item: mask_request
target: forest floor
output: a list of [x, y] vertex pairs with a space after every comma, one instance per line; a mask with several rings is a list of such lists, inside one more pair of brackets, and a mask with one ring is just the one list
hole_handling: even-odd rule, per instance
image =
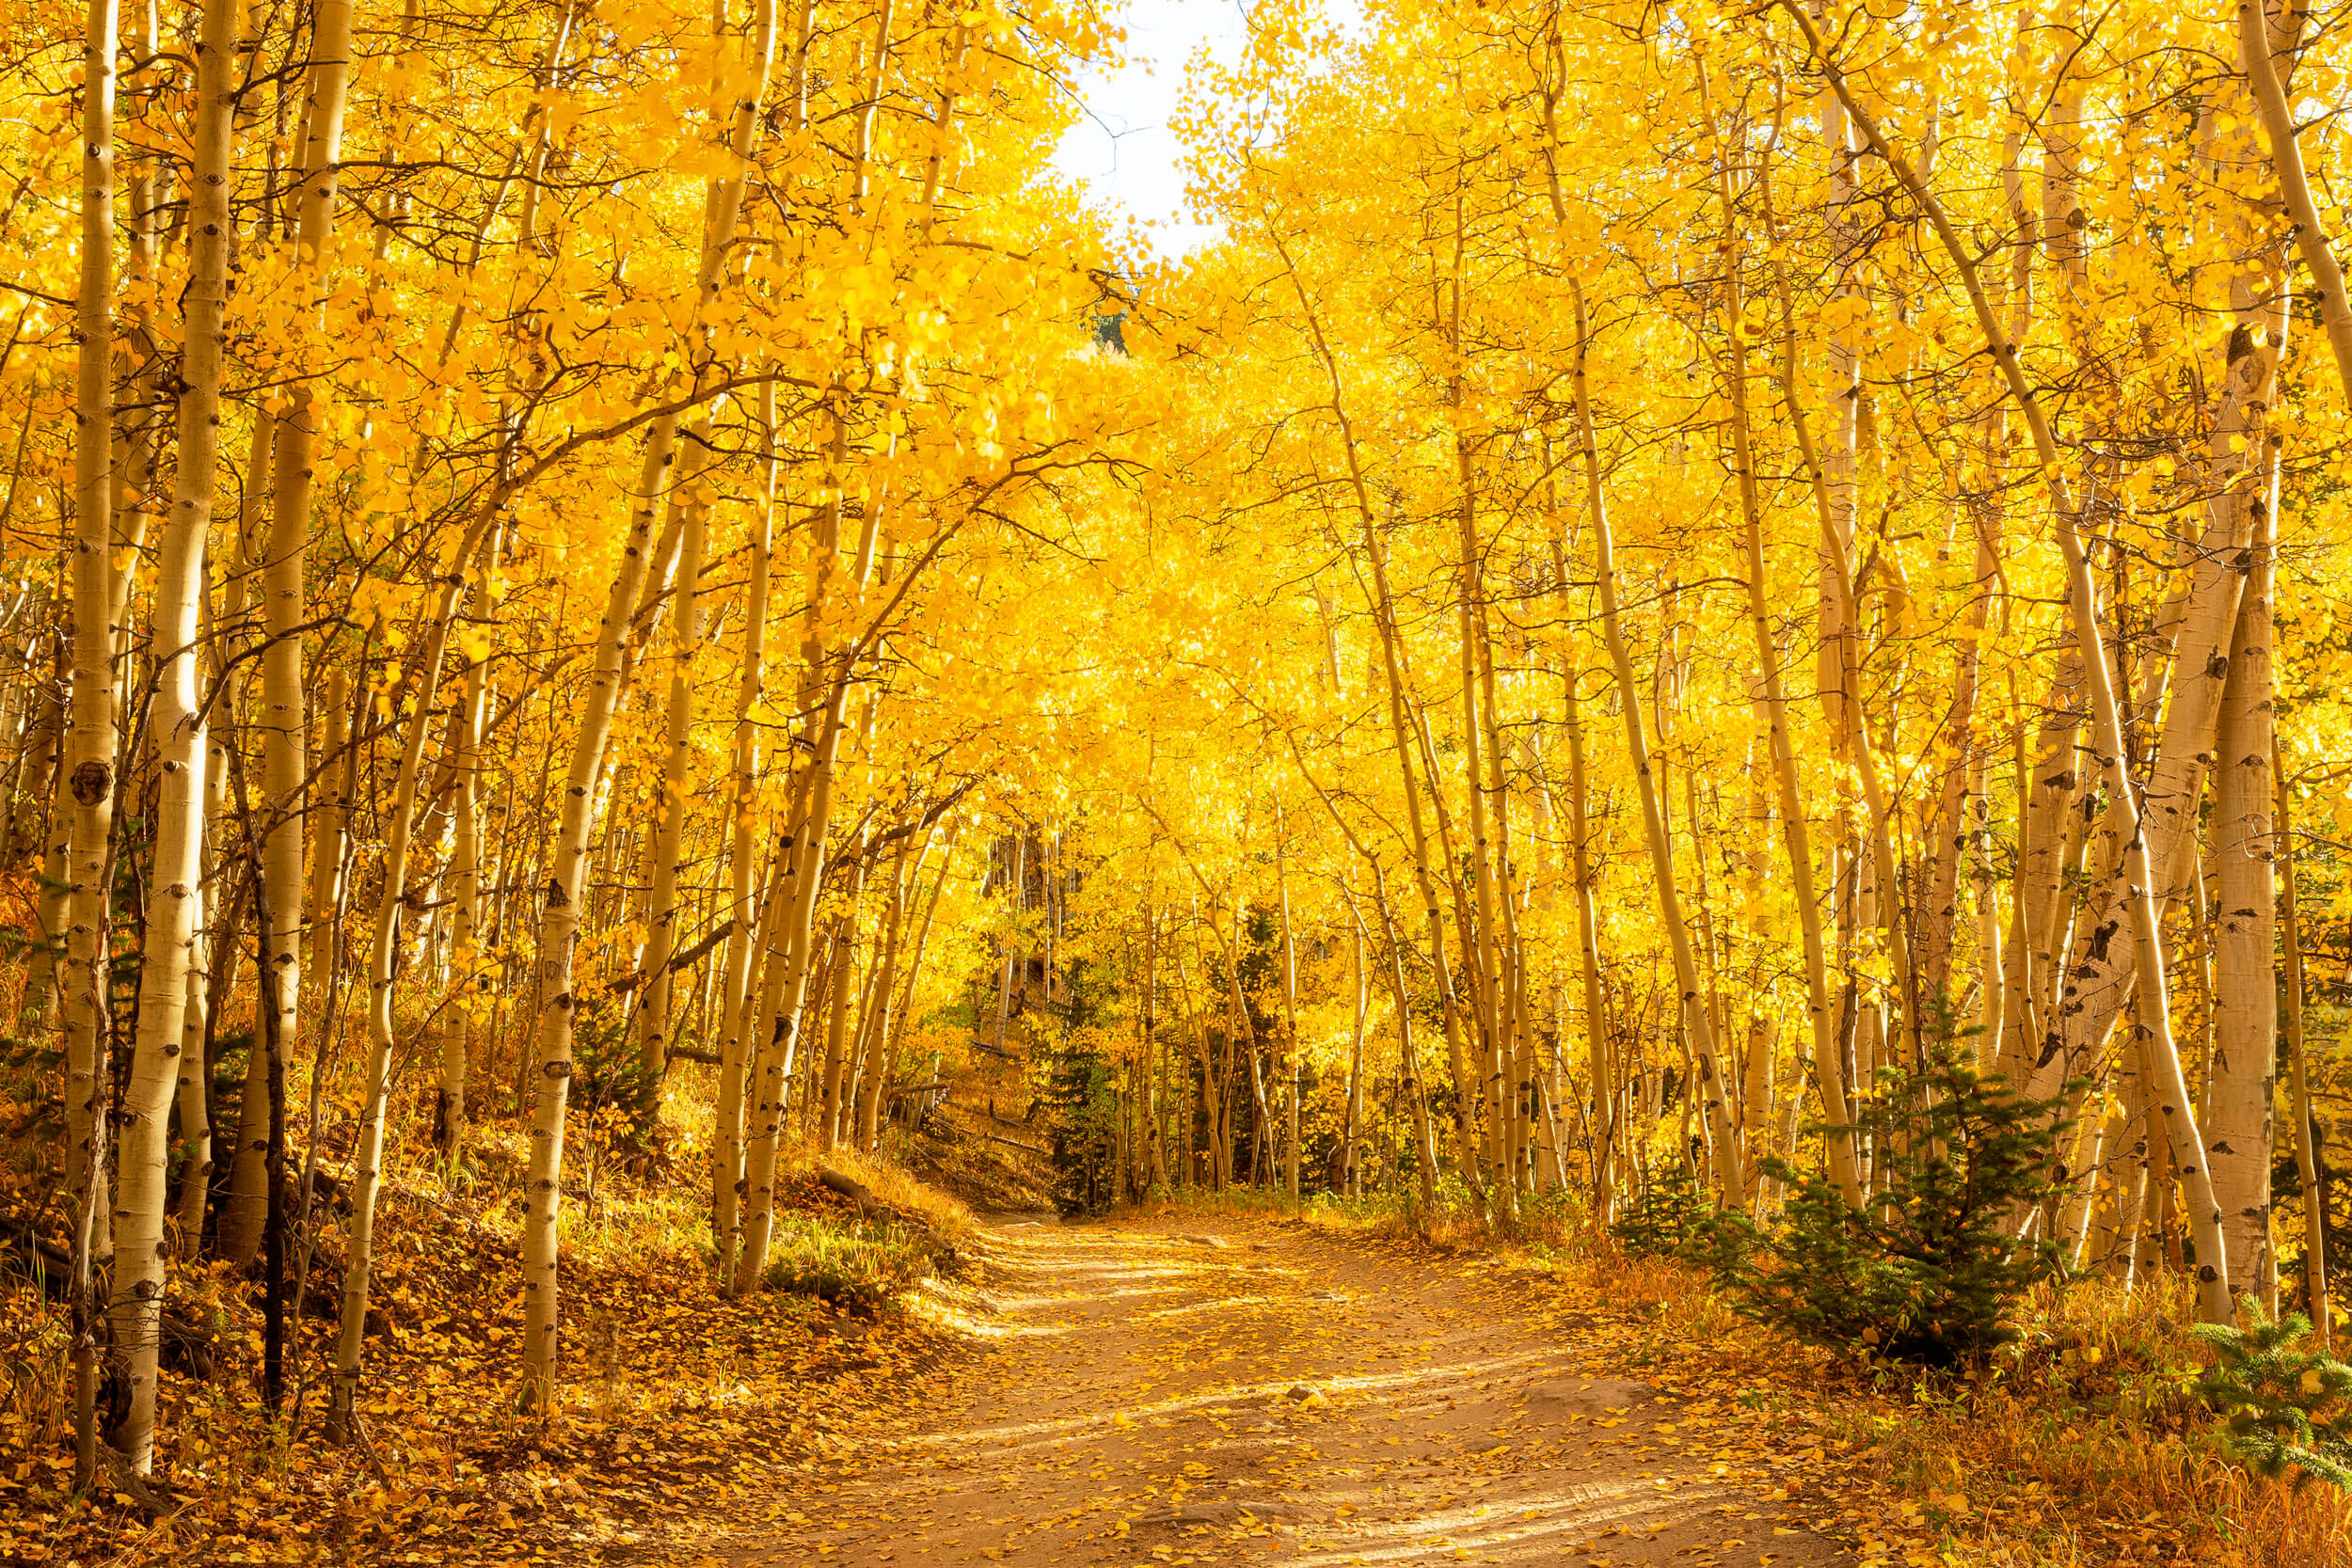
[[1884, 1549], [1821, 1484], [1822, 1438], [1815, 1418], [1777, 1392], [1652, 1370], [1629, 1377], [1622, 1345], [1489, 1263], [1240, 1214], [1171, 1212], [1081, 1226], [1000, 1213], [982, 1227], [983, 1264], [973, 1286], [938, 1292], [929, 1309], [963, 1318], [980, 1349], [933, 1404], [898, 1418], [770, 1500], [765, 1526], [746, 1527], [742, 1511], [698, 1547], [731, 1568], [813, 1564], [1367, 1563], [1580, 1561], [1590, 1564], [1804, 1565], [1864, 1561], [1827, 1530]]

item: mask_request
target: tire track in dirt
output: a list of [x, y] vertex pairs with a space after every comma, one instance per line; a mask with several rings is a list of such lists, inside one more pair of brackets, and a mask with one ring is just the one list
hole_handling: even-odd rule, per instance
[[1287, 1563], [1306, 1568], [1454, 1562], [1831, 1568], [1855, 1560], [1703, 1453], [1678, 1452], [1689, 1419], [1675, 1402], [1581, 1367], [1574, 1348], [1517, 1319], [1507, 1297], [1429, 1259], [1392, 1255], [1250, 1219], [1136, 1220], [1076, 1226], [1002, 1215], [987, 1226], [981, 1286], [941, 1298], [984, 1347], [929, 1412], [878, 1433], [774, 1509], [784, 1532], [713, 1548], [733, 1568], [813, 1564], [864, 1565]]

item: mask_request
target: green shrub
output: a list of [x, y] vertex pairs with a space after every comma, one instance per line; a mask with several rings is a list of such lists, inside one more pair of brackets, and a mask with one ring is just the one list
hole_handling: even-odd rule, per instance
[[1711, 1267], [1719, 1248], [1722, 1227], [1711, 1198], [1699, 1186], [1686, 1166], [1671, 1165], [1653, 1178], [1628, 1212], [1609, 1227], [1612, 1235], [1626, 1253], [1636, 1258], [1669, 1257], [1687, 1263]]
[[2315, 1477], [2352, 1490], [2352, 1368], [2320, 1351], [2295, 1348], [2312, 1327], [2308, 1320], [2295, 1313], [2270, 1323], [2258, 1302], [2249, 1295], [2242, 1302], [2250, 1324], [2246, 1330], [2210, 1323], [2194, 1325], [2189, 1332], [2216, 1348], [2218, 1356], [2200, 1384], [2200, 1394], [2224, 1417], [2224, 1441], [2231, 1453], [2254, 1471], [2274, 1480], [2292, 1474], [2296, 1487]]
[[1791, 1187], [1780, 1224], [1765, 1231], [1737, 1213], [1711, 1222], [1717, 1276], [1742, 1315], [1820, 1344], [1937, 1367], [1975, 1361], [2013, 1337], [2006, 1317], [2012, 1303], [2037, 1282], [2063, 1271], [2058, 1251], [2046, 1243], [2017, 1240], [2017, 1217], [2054, 1195], [2055, 1149], [2068, 1124], [2057, 1115], [2063, 1097], [2037, 1101], [2011, 1095], [2000, 1078], [1980, 1078], [1948, 1039], [1934, 1046], [1919, 1070], [1882, 1072], [1880, 1096], [1861, 1108], [1852, 1127], [1822, 1129], [1829, 1137], [1867, 1138], [1874, 1158], [1873, 1188], [1856, 1209], [1820, 1174], [1800, 1174], [1776, 1159], [1762, 1167]]

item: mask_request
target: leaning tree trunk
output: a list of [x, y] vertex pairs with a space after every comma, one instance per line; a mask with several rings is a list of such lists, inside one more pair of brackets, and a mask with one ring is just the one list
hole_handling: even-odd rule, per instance
[[[524, 1408], [543, 1414], [551, 1408], [558, 1358], [559, 1285], [558, 1226], [574, 1024], [573, 964], [594, 825], [595, 794], [624, 675], [628, 624], [647, 566], [655, 519], [660, 509], [678, 424], [676, 414], [664, 414], [651, 424], [618, 569], [600, 626], [564, 795], [550, 877], [545, 888], [537, 957], [539, 1012], [534, 1028], [539, 1086], [533, 1113], [522, 1256], [525, 1311], [522, 1401]], [[759, 0], [752, 51], [753, 79], [743, 87], [727, 145], [734, 171], [708, 190], [696, 288], [698, 307], [707, 308], [727, 276], [723, 264], [737, 230], [773, 54], [774, 0]]]
[[1581, 284], [1572, 279], [1577, 345], [1571, 381], [1586, 479], [1587, 515], [1601, 601], [1603, 633], [1618, 683], [1629, 761], [1636, 776], [1661, 917], [1670, 946], [1680, 1008], [1705, 1085], [1701, 1092], [1722, 1202], [1736, 1203], [1742, 1189], [1738, 1152], [1722, 1103], [1723, 1072], [1687, 922], [1673, 878], [1663, 804], [1653, 768], [1638, 683], [1622, 629], [1615, 576], [1613, 544], [1605, 501], [1585, 371], [1590, 340]]
[[387, 841], [373, 924], [368, 982], [368, 1055], [358, 1136], [353, 1156], [352, 1212], [342, 1289], [342, 1314], [328, 1424], [330, 1437], [346, 1441], [354, 1433], [370, 1291], [375, 1210], [380, 1189], [386, 1118], [395, 1040], [394, 991], [403, 910], [407, 906], [407, 863], [417, 819], [418, 782], [452, 627], [461, 604], [471, 557], [494, 525], [506, 496], [495, 490], [488, 504], [476, 515], [446, 566], [424, 640], [402, 753], [387, 812]]

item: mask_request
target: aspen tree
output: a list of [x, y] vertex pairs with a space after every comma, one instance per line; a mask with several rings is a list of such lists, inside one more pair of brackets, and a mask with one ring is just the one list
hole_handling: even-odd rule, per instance
[[2235, 0], [2241, 71], [2253, 98], [2269, 149], [2280, 198], [2293, 222], [2293, 238], [2314, 284], [2322, 325], [2328, 337], [2346, 401], [2352, 403], [2352, 298], [2348, 298], [2344, 278], [2316, 209], [2283, 79], [2273, 56], [2295, 48], [2306, 9], [2299, 4], [2280, 5], [2277, 21], [2270, 16], [2271, 0]]
[[[1830, 1128], [1848, 1126], [1851, 1120], [1828, 990], [1826, 944], [1813, 877], [1813, 854], [1779, 664], [1781, 656], [1770, 624], [1762, 522], [1752, 448], [1748, 395], [1746, 306], [1740, 287], [1731, 165], [1717, 144], [1716, 194], [1724, 228], [1722, 244], [1724, 310], [1729, 335], [1725, 381], [1729, 400], [1731, 452], [1741, 513], [1748, 613], [1759, 677], [1756, 689], [1769, 742], [1803, 950], [1817, 1086]], [[1849, 1204], [1860, 1203], [1860, 1185], [1851, 1139], [1832, 1134], [1824, 1150], [1833, 1180]], [[1802, 451], [1808, 449], [1804, 420], [1796, 398], [1795, 338], [1792, 331], [1786, 339], [1783, 384], [1792, 431]], [[1822, 510], [1825, 558], [1837, 570], [1834, 505], [1824, 468], [1811, 464]], [[1710, 142], [1718, 141], [1705, 90], [1706, 70], [1700, 63], [1701, 103]], [[1847, 595], [1838, 594], [1836, 614], [1843, 619], [1849, 610]], [[1591, 504], [1597, 518], [1601, 505], [1597, 498]]]
[[[654, 519], [664, 493], [679, 416], [664, 412], [649, 425], [639, 478], [629, 499], [630, 520], [598, 632], [589, 685], [563, 797], [562, 818], [539, 925], [536, 1100], [533, 1111], [523, 1251], [524, 1300], [522, 1397], [525, 1409], [545, 1413], [552, 1408], [557, 1363], [558, 1293], [558, 1222], [574, 1022], [573, 952], [580, 927], [593, 816], [591, 808], [623, 676], [628, 626], [648, 566]], [[758, 0], [750, 52], [752, 71], [726, 133], [727, 174], [707, 188], [703, 249], [696, 267], [693, 302], [698, 313], [707, 310], [726, 278], [725, 259], [739, 223], [772, 61], [775, 32], [775, 0]]]
[[[75, 1291], [86, 1297], [90, 1259], [110, 1250], [99, 1228], [111, 1209], [107, 1198], [99, 959], [104, 950], [110, 901], [105, 874], [117, 792], [117, 722], [112, 520], [113, 332], [117, 13], [114, 0], [91, 0], [87, 12], [83, 81], [80, 247], [75, 327], [77, 341], [71, 620], [67, 634], [72, 677], [63, 795], [71, 826], [62, 882], [68, 890], [66, 938], [59, 979], [65, 1065], [67, 1194], [76, 1212]], [[76, 1347], [77, 1404], [86, 1430], [96, 1385], [88, 1350]], [[86, 1431], [78, 1473], [86, 1479], [95, 1462]]]
[[204, 553], [211, 520], [220, 411], [230, 226], [230, 166], [235, 96], [230, 81], [239, 27], [235, 0], [207, 0], [197, 47], [196, 120], [192, 133], [189, 279], [184, 291], [174, 494], [154, 590], [151, 638], [160, 662], [152, 718], [160, 779], [154, 852], [151, 864], [137, 1030], [128, 1088], [122, 1103], [111, 1310], [116, 1342], [128, 1359], [129, 1407], [114, 1438], [135, 1474], [151, 1473], [167, 1259], [167, 1120], [181, 1074], [203, 1072], [201, 1052], [190, 1060], [184, 1028], [202, 901], [205, 778], [210, 751], [198, 692]]
[[[301, 928], [309, 757], [306, 737], [306, 570], [318, 441], [327, 403], [324, 387], [306, 378], [291, 388], [275, 433], [272, 524], [261, 569], [265, 645], [261, 658], [263, 717], [260, 727], [263, 793], [268, 811], [258, 850], [270, 890], [271, 927], [261, 934], [270, 961], [259, 978], [281, 1049], [296, 1039], [304, 944], [310, 935]], [[352, 49], [352, 0], [316, 0], [306, 96], [294, 265], [301, 285], [306, 332], [324, 333], [329, 244], [333, 232]]]
[[2275, 736], [2270, 769], [2276, 793], [2274, 821], [2277, 842], [2276, 864], [2280, 891], [2279, 919], [2283, 937], [2282, 975], [2286, 1019], [2285, 1040], [2290, 1077], [2289, 1108], [2296, 1125], [2295, 1151], [2298, 1192], [2303, 1211], [2305, 1306], [2323, 1351], [2332, 1343], [2332, 1318], [2326, 1259], [2326, 1196], [2317, 1157], [2312, 1101], [2307, 1060], [2304, 1013], [2305, 977], [2298, 912], [2290, 785]]
[[2097, 614], [2096, 593], [2079, 532], [2080, 511], [2065, 476], [2043, 408], [1991, 309], [1973, 261], [1939, 202], [1856, 103], [1845, 74], [1802, 9], [1785, 0], [1783, 7], [1804, 33], [1812, 56], [1871, 147], [1928, 217], [1962, 281], [1988, 352], [1996, 363], [2030, 434], [2051, 499], [2057, 535], [2069, 575], [2074, 632], [2090, 688], [2096, 745], [2123, 835], [2122, 878], [2137, 957], [2138, 1029], [2140, 1048], [2152, 1074], [2168, 1146], [2187, 1195], [2188, 1223], [2197, 1245], [2200, 1311], [2207, 1321], [2229, 1322], [2233, 1316], [2218, 1211], [2173, 1036], [2156, 897], [2158, 871], [2153, 861], [2128, 768], [2121, 717]]

